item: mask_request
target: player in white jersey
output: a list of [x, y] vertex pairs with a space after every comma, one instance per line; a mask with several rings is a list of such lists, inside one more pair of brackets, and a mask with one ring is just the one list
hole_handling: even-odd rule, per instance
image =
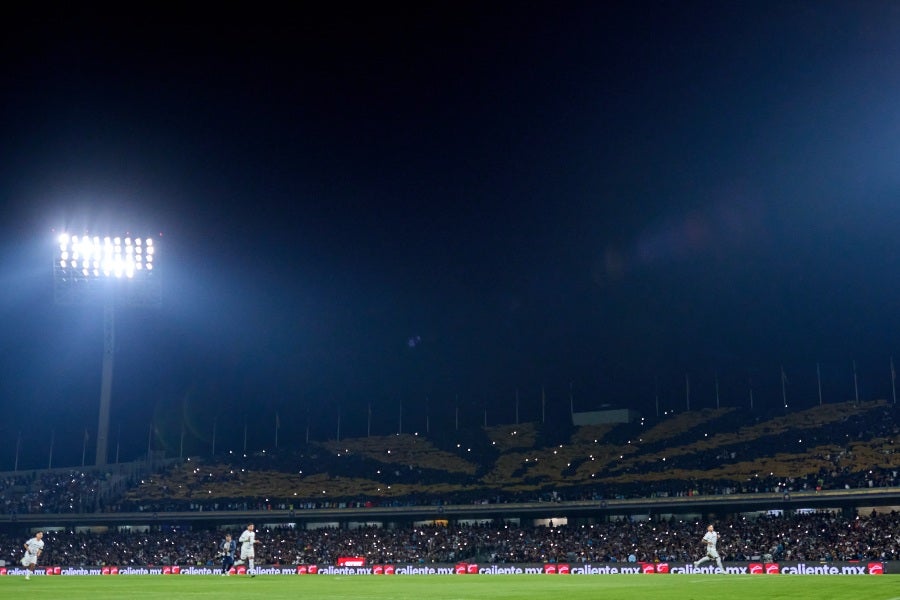
[[43, 551], [44, 545], [42, 532], [38, 532], [24, 544], [25, 554], [20, 562], [28, 571], [25, 578], [30, 580], [30, 574], [33, 573], [39, 557]]
[[716, 547], [718, 539], [718, 534], [715, 532], [713, 524], [707, 527], [707, 532], [702, 539], [702, 543], [706, 546], [706, 555], [693, 563], [694, 567], [698, 567], [708, 561], [715, 560], [718, 568], [724, 570], [722, 562]]
[[251, 577], [255, 576], [254, 568], [255, 552], [254, 545], [260, 543], [255, 538], [255, 532], [254, 523], [249, 523], [245, 531], [240, 536], [238, 540], [241, 543], [240, 560], [234, 564], [247, 564], [247, 572]]

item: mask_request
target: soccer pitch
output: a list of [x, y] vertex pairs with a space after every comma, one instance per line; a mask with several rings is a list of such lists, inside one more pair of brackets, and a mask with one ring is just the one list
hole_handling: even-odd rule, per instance
[[548, 600], [655, 600], [659, 599], [700, 600], [736, 598], [746, 599], [824, 600], [831, 599], [900, 600], [900, 575], [868, 576], [696, 575], [640, 575], [620, 577], [539, 575], [511, 576], [476, 576], [456, 575], [420, 577], [328, 576], [323, 575], [286, 577], [261, 575], [254, 578], [243, 576], [121, 576], [99, 577], [33, 577], [28, 582], [21, 576], [0, 578], [0, 596], [5, 598], [26, 597], [64, 598], [68, 600], [95, 600], [107, 598], [178, 600], [235, 597], [243, 600], [255, 598], [276, 599], [385, 600], [499, 600], [533, 599]]

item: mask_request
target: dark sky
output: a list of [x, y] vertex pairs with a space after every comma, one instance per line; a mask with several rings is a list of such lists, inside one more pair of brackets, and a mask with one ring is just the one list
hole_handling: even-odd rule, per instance
[[246, 421], [250, 448], [271, 447], [276, 412], [283, 440], [334, 437], [340, 412], [344, 435], [365, 435], [368, 404], [373, 406], [373, 433], [420, 430], [450, 426], [457, 402], [468, 422], [511, 423], [518, 389], [522, 420], [539, 420], [542, 385], [551, 411], [590, 410], [609, 404], [652, 412], [657, 392], [663, 407], [685, 407], [685, 375], [690, 376], [692, 407], [714, 406], [717, 373], [722, 404], [746, 405], [751, 382], [758, 405], [781, 406], [781, 364], [792, 407], [818, 403], [816, 364], [820, 364], [826, 402], [854, 397], [853, 360], [861, 399], [891, 397], [890, 357], [898, 352], [900, 263], [900, 6], [893, 2], [558, 2], [384, 4], [326, 3], [289, 14], [247, 4], [232, 12], [100, 15], [69, 9], [3, 19], [0, 95], [0, 188], [3, 204], [0, 273], [0, 410], [0, 469], [12, 468], [20, 431], [20, 467], [46, 466], [53, 436], [56, 465], [80, 463], [84, 430], [96, 436], [103, 340], [100, 309], [55, 306], [50, 265], [57, 231], [158, 235], [163, 307], [118, 311], [111, 453], [120, 439], [123, 461], [145, 452], [150, 426], [153, 447], [178, 454], [182, 421], [187, 422], [186, 453], [208, 451], [213, 420], [218, 418], [220, 447], [240, 448]]

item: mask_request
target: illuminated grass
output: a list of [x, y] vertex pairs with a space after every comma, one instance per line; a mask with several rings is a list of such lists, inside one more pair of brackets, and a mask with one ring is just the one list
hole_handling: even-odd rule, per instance
[[653, 600], [666, 599], [689, 600], [729, 599], [806, 600], [852, 599], [881, 600], [900, 599], [900, 575], [868, 576], [822, 576], [666, 575], [583, 576], [528, 575], [518, 576], [263, 576], [252, 578], [241, 576], [122, 576], [100, 577], [33, 577], [29, 582], [18, 576], [0, 578], [0, 596], [5, 598], [28, 597], [61, 598], [68, 600], [97, 600], [107, 598], [176, 600], [233, 597], [237, 598], [359, 600], [514, 600], [518, 599], [565, 600]]

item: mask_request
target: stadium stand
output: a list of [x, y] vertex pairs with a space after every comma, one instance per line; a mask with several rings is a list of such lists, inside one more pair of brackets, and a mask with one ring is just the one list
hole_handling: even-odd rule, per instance
[[[334, 564], [339, 556], [363, 556], [370, 563], [420, 564], [476, 561], [487, 563], [524, 563], [545, 562], [594, 563], [627, 562], [631, 556], [638, 562], [689, 561], [696, 558], [698, 532], [704, 531], [704, 522], [671, 519], [652, 521], [620, 520], [587, 526], [527, 527], [500, 523], [491, 525], [299, 530], [288, 528], [262, 529], [258, 535], [261, 542], [257, 555], [259, 564]], [[827, 561], [900, 560], [900, 515], [894, 513], [852, 517], [826, 513], [726, 519], [716, 525], [720, 536], [719, 550], [726, 562], [760, 560], [764, 557], [776, 560]], [[90, 566], [115, 565], [216, 565], [216, 544], [226, 532], [209, 530], [193, 531], [187, 528], [169, 528], [163, 531], [141, 532], [76, 533], [72, 531], [53, 531], [46, 533], [43, 563]], [[0, 534], [0, 559], [12, 563], [21, 558], [21, 539]]]
[[7, 514], [297, 509], [340, 507], [398, 506], [647, 498], [894, 487], [899, 485], [900, 457], [896, 443], [899, 432], [897, 407], [884, 401], [822, 405], [802, 411], [765, 417], [733, 409], [708, 409], [669, 416], [659, 420], [572, 428], [558, 444], [559, 435], [546, 435], [541, 424], [529, 423], [459, 433], [463, 443], [406, 434], [309, 443], [301, 449], [170, 461], [153, 473], [148, 466], [100, 470], [69, 469], [0, 476], [0, 500]]

